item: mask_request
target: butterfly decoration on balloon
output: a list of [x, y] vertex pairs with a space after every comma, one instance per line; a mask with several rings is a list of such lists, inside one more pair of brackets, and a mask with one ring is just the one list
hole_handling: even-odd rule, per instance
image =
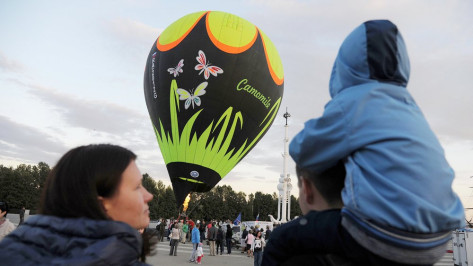
[[195, 70], [200, 70], [199, 75], [203, 72], [204, 72], [204, 77], [206, 80], [210, 77], [210, 73], [211, 74], [216, 77], [218, 73], [219, 74], [222, 74], [224, 70], [217, 66], [213, 66], [206, 62], [206, 57], [204, 52], [200, 50], [198, 52], [198, 57], [196, 57], [196, 58], [199, 63], [195, 66]]
[[178, 98], [181, 100], [185, 100], [185, 110], [186, 108], [187, 110], [192, 103], [192, 107], [194, 110], [194, 104], [198, 106], [202, 105], [201, 104], [201, 100], [199, 96], [201, 96], [205, 94], [206, 93], [205, 88], [207, 87], [208, 83], [209, 82], [201, 82], [203, 83], [199, 84], [195, 90], [190, 92], [184, 89], [180, 88], [177, 89], [177, 93], [180, 97]]
[[183, 69], [182, 69], [184, 65], [184, 59], [181, 59], [175, 68], [168, 68], [168, 72], [174, 76], [175, 77], [176, 77], [180, 74], [178, 73], [183, 73]]

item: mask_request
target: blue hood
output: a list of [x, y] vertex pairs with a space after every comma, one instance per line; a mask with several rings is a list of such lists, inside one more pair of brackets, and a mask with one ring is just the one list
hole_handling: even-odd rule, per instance
[[410, 70], [410, 65], [405, 43], [400, 33], [395, 25], [387, 20], [375, 20], [365, 22], [354, 30], [344, 41], [340, 48], [332, 70], [329, 88], [330, 94], [332, 98], [346, 88], [362, 84], [377, 82], [385, 82], [404, 87], [406, 87], [409, 78]]

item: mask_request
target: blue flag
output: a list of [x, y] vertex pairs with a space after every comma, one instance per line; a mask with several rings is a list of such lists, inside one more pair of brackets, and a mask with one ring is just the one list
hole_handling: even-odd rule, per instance
[[241, 221], [241, 212], [236, 219], [234, 221], [234, 225], [238, 225]]
[[259, 217], [259, 212], [256, 218], [256, 221], [258, 221]]

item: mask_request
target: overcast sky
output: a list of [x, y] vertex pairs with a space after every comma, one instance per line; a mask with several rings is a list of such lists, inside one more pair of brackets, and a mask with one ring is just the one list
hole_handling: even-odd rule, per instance
[[[216, 10], [232, 13], [252, 22], [268, 35], [278, 50], [283, 62], [285, 83], [284, 97], [277, 118], [269, 131], [252, 151], [218, 185], [232, 185], [235, 191], [277, 193], [277, 186], [283, 163], [284, 114], [286, 107], [292, 116], [289, 120], [289, 139], [302, 129], [304, 121], [322, 114], [324, 105], [329, 99], [328, 86], [331, 68], [341, 42], [356, 27], [369, 19], [389, 19], [397, 25], [406, 42], [411, 62], [411, 77], [408, 87], [444, 147], [447, 158], [457, 174], [454, 187], [466, 207], [472, 207], [473, 167], [473, 88], [471, 84], [473, 66], [473, 2], [465, 0], [439, 1], [435, 0], [361, 1], [291, 1], [287, 0], [221, 1], [167, 1], [145, 0], [83, 1], [24, 1], [4, 0], [0, 4], [0, 164], [8, 166], [46, 162], [52, 167], [66, 151], [79, 145], [94, 143], [111, 143], [124, 146], [137, 153], [140, 170], [167, 184], [171, 184], [149, 118], [143, 94], [143, 71], [150, 48], [161, 32], [174, 21], [189, 13], [205, 10]], [[293, 187], [293, 194], [298, 195], [294, 164], [291, 159], [289, 166]]]

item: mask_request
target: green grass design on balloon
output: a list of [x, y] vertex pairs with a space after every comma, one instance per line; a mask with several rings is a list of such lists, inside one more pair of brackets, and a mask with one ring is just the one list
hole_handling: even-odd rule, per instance
[[[260, 125], [263, 128], [247, 147], [248, 138], [243, 144], [235, 153], [235, 149], [228, 151], [231, 142], [234, 136], [236, 127], [243, 127], [243, 118], [241, 112], [237, 112], [231, 122], [233, 107], [229, 107], [221, 116], [215, 126], [211, 123], [199, 137], [195, 132], [192, 132], [192, 128], [202, 109], [195, 113], [187, 122], [182, 132], [180, 134], [177, 115], [179, 111], [179, 96], [176, 92], [178, 88], [176, 80], [172, 80], [171, 85], [170, 102], [171, 124], [171, 132], [165, 132], [160, 118], [159, 122], [160, 131], [153, 125], [159, 146], [161, 150], [166, 164], [173, 162], [182, 162], [200, 165], [214, 170], [223, 178], [248, 152], [262, 136], [274, 119], [280, 104], [281, 97], [276, 101]], [[212, 138], [208, 143], [209, 136], [222, 123], [220, 131], [216, 138]], [[203, 182], [191, 179], [179, 177], [184, 180], [199, 183]], [[224, 141], [225, 131], [229, 130], [227, 137]]]

